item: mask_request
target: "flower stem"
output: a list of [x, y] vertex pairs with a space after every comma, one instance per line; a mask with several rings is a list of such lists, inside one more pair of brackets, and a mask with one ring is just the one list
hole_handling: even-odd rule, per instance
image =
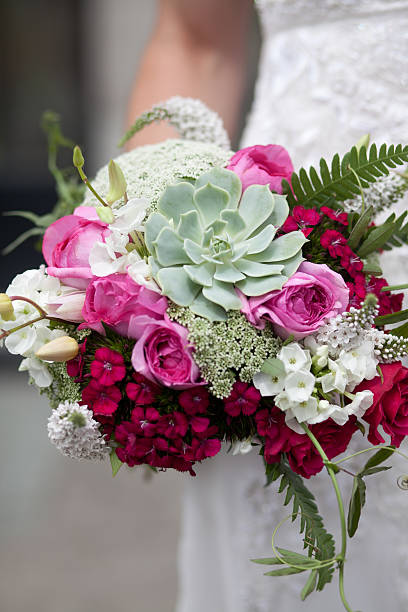
[[110, 207], [109, 206], [96, 191], [91, 184], [83, 171], [81, 167], [77, 167], [78, 172], [82, 180], [86, 186], [93, 194], [103, 206], [108, 207]]
[[309, 438], [322, 458], [335, 490], [339, 510], [341, 529], [341, 551], [338, 557], [339, 571], [339, 591], [340, 597], [345, 609], [348, 612], [354, 612], [346, 600], [344, 589], [344, 567], [347, 545], [347, 537], [346, 522], [344, 506], [339, 487], [335, 473], [325, 452], [317, 439], [307, 426], [306, 424], [302, 423], [302, 427]]
[[10, 299], [12, 301], [24, 301], [30, 304], [37, 309], [39, 313], [42, 317], [46, 317], [47, 315], [46, 311], [34, 301], [26, 297], [22, 296], [11, 296]]

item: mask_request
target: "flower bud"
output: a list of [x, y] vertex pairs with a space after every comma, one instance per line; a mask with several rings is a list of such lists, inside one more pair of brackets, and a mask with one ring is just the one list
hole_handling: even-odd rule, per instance
[[15, 320], [14, 310], [12, 302], [8, 295], [4, 293], [0, 293], [0, 317], [5, 321]]
[[84, 159], [80, 148], [77, 144], [74, 148], [73, 153], [73, 165], [77, 168], [82, 168], [84, 164]]
[[362, 147], [368, 148], [370, 141], [370, 134], [366, 134], [362, 136], [356, 144], [357, 151], [359, 152]]
[[114, 216], [111, 208], [106, 206], [98, 206], [96, 209], [98, 216], [102, 222], [109, 224], [114, 222], [115, 218]]
[[45, 344], [35, 353], [36, 357], [42, 360], [54, 362], [66, 362], [76, 357], [79, 351], [79, 346], [75, 339], [68, 336], [61, 336]]
[[108, 166], [109, 178], [109, 192], [106, 198], [107, 202], [111, 204], [123, 197], [125, 193], [127, 188], [127, 184], [123, 173], [120, 167], [111, 159]]

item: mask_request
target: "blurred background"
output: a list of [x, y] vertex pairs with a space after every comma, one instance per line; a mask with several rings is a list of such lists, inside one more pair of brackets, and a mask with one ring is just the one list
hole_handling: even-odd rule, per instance
[[[20, 358], [13, 359], [3, 348], [0, 353], [0, 611], [5, 612], [94, 612], [124, 612], [130, 609], [140, 612], [170, 612], [174, 607], [177, 585], [177, 545], [183, 480], [189, 477], [176, 474], [157, 474], [148, 482], [142, 470], [121, 470], [113, 481], [108, 464], [79, 464], [60, 455], [49, 443], [46, 430], [49, 408], [45, 399], [27, 385], [27, 374], [16, 372]], [[124, 131], [127, 100], [140, 57], [154, 22], [156, 3], [143, 0], [35, 0], [3, 0], [0, 4], [0, 112], [0, 211], [29, 210], [39, 214], [46, 214], [56, 202], [54, 182], [47, 169], [47, 141], [40, 125], [43, 112], [49, 108], [60, 115], [64, 134], [82, 146], [86, 160], [86, 171], [91, 177], [99, 166], [118, 153], [116, 144]], [[16, 274], [43, 262], [41, 254], [33, 249], [35, 239], [31, 238], [11, 254], [0, 258], [0, 292]], [[0, 250], [32, 225], [29, 221], [12, 217], [0, 217]], [[71, 153], [58, 159], [62, 167], [71, 165]], [[254, 24], [253, 46], [255, 55], [259, 39]]]

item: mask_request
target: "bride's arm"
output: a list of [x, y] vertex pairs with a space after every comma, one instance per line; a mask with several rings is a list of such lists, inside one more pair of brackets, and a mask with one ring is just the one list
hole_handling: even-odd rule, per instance
[[[253, 0], [160, 0], [157, 20], [153, 33], [144, 53], [132, 90], [128, 113], [128, 124], [132, 123], [136, 116], [156, 103], [175, 95], [199, 98], [220, 114], [231, 137], [234, 137], [245, 85], [248, 31]], [[159, 141], [174, 134], [171, 128], [162, 123], [148, 127], [130, 141], [129, 147]]]

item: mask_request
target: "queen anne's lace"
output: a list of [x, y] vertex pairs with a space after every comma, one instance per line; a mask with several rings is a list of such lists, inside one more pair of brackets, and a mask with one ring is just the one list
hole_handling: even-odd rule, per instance
[[[127, 194], [129, 199], [136, 198], [144, 198], [150, 203], [146, 211], [146, 216], [155, 209], [159, 198], [167, 185], [187, 179], [197, 179], [200, 175], [214, 167], [225, 167], [233, 154], [232, 151], [225, 150], [215, 145], [198, 142], [178, 140], [166, 140], [159, 144], [143, 146], [121, 155], [114, 160], [120, 167], [124, 174], [127, 184]], [[108, 166], [104, 165], [98, 172], [92, 183], [97, 192], [104, 196], [109, 191]], [[98, 206], [96, 199], [89, 190], [85, 196], [84, 205]]]

